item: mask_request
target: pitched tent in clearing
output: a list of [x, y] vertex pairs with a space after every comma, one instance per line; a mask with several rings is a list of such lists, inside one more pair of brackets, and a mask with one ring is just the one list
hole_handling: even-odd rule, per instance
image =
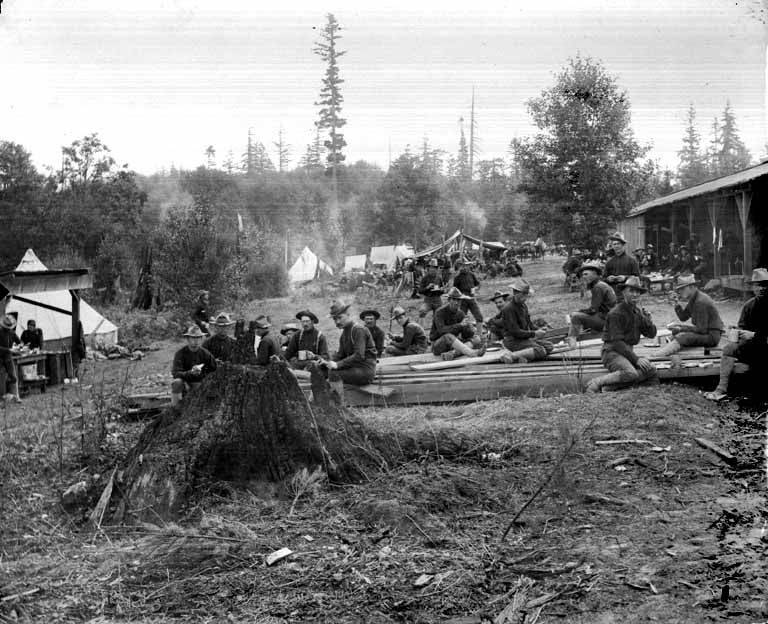
[[317, 279], [323, 276], [333, 276], [333, 269], [326, 263], [320, 259], [308, 247], [304, 247], [300, 255], [296, 261], [291, 267], [288, 272], [289, 280], [293, 284], [310, 281]]
[[394, 269], [398, 260], [402, 260], [406, 258], [410, 258], [414, 256], [413, 249], [409, 246], [403, 245], [391, 246], [384, 246], [372, 247], [370, 253], [370, 261], [373, 266], [384, 266], [388, 270]]
[[[28, 320], [35, 320], [38, 328], [42, 329], [45, 349], [56, 349], [68, 347], [71, 336], [71, 316], [14, 299], [8, 304], [6, 312], [18, 312], [18, 322], [17, 331], [19, 335], [26, 327]], [[80, 301], [80, 316], [86, 341], [91, 347], [97, 342], [104, 344], [116, 344], [118, 339], [118, 328], [84, 301]], [[65, 310], [71, 310], [72, 304], [71, 296], [68, 290], [24, 294], [25, 298]], [[32, 250], [28, 249], [15, 271], [19, 273], [48, 270]]]
[[344, 261], [344, 265], [343, 272], [346, 272], [354, 270], [365, 270], [367, 257], [365, 254], [361, 255], [346, 256]]

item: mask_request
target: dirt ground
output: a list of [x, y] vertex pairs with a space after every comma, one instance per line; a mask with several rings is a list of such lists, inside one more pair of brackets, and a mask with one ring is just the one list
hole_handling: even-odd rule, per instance
[[[86, 520], [112, 471], [147, 423], [125, 421], [117, 398], [122, 392], [167, 389], [171, 356], [181, 341], [167, 340], [140, 361], [89, 362], [79, 385], [62, 385], [0, 411], [0, 622], [349, 622], [498, 623], [768, 622], [768, 599], [765, 406], [744, 398], [716, 406], [703, 399], [700, 388], [673, 384], [621, 393], [499, 400], [465, 405], [425, 406], [358, 411], [371, 427], [391, 432], [446, 429], [484, 434], [483, 449], [450, 461], [436, 452], [370, 476], [367, 482], [340, 487], [322, 483], [297, 497], [289, 488], [266, 488], [259, 484], [219, 484], [203, 494], [179, 524], [92, 527]], [[582, 306], [578, 293], [563, 293], [558, 257], [524, 266], [537, 292], [530, 303], [531, 313], [559, 326], [566, 312]], [[312, 306], [333, 346], [338, 334], [324, 314], [333, 292], [300, 293], [288, 299], [251, 303], [242, 313], [268, 312], [277, 323], [291, 319], [287, 311]], [[660, 326], [674, 319], [670, 305], [649, 295], [642, 302]], [[84, 498], [64, 508], [61, 493], [79, 480], [85, 483]], [[736, 322], [740, 301], [720, 302], [726, 324]], [[388, 309], [395, 301], [372, 297], [356, 301]], [[265, 557], [284, 547], [293, 552], [270, 566]], [[699, 445], [697, 438], [717, 445], [732, 455], [722, 456]], [[506, 283], [483, 284], [482, 297]]]

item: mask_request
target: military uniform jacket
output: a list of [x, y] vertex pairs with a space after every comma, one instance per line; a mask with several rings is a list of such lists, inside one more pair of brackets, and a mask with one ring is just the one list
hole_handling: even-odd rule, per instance
[[[206, 349], [202, 347], [193, 352], [187, 345], [178, 350], [175, 355], [172, 366], [172, 377], [180, 379], [184, 381], [192, 383], [201, 381], [204, 376], [216, 370], [217, 366], [216, 362], [212, 354]], [[193, 366], [199, 365], [203, 364], [201, 374], [197, 375], [190, 372]]]
[[384, 349], [385, 333], [379, 326], [375, 326], [372, 328], [367, 328], [373, 340], [375, 349], [378, 357], [382, 356]]
[[701, 291], [697, 290], [693, 297], [689, 301], [684, 309], [679, 303], [674, 308], [678, 318], [682, 321], [686, 321], [690, 319], [695, 328], [695, 333], [706, 334], [713, 330], [724, 331], [724, 326], [718, 311], [714, 303], [710, 297]]
[[632, 256], [626, 253], [611, 257], [606, 264], [604, 273], [605, 277], [622, 275], [627, 276], [634, 275], [640, 277], [640, 269], [637, 260]]
[[591, 297], [590, 307], [580, 311], [592, 315], [596, 314], [605, 320], [608, 313], [616, 304], [616, 295], [611, 287], [601, 280], [598, 280], [590, 285]]
[[501, 309], [503, 332], [503, 337], [512, 339], [516, 341], [527, 340], [535, 337], [535, 331], [531, 321], [527, 305], [524, 303], [519, 303], [512, 299]]
[[298, 356], [298, 351], [303, 350], [310, 351], [321, 358], [325, 359], [329, 359], [329, 352], [325, 335], [314, 326], [311, 330], [301, 330], [293, 334], [286, 349], [285, 357], [288, 361]]
[[258, 365], [265, 366], [269, 364], [271, 356], [275, 355], [282, 359], [282, 351], [279, 338], [272, 332], [270, 332], [261, 337], [256, 353], [256, 364]]
[[357, 367], [371, 367], [375, 369], [377, 356], [373, 338], [367, 328], [354, 322], [350, 322], [343, 329], [339, 341], [339, 348], [332, 358], [337, 362], [337, 369], [343, 369]]
[[461, 332], [462, 324], [465, 314], [459, 309], [454, 311], [450, 309], [449, 304], [446, 304], [434, 311], [432, 325], [429, 338], [433, 342], [437, 340], [442, 336], [449, 333], [457, 335]]
[[453, 285], [463, 294], [468, 296], [472, 296], [472, 289], [480, 285], [479, 281], [471, 271], [460, 271], [454, 279]]
[[602, 338], [604, 342], [603, 351], [613, 351], [623, 356], [635, 366], [638, 358], [634, 353], [632, 347], [638, 343], [641, 335], [651, 338], [656, 337], [657, 329], [648, 313], [634, 305], [623, 302], [614, 307], [607, 316]]
[[427, 337], [422, 326], [409, 320], [403, 326], [403, 336], [394, 336], [392, 339], [393, 343], [400, 349], [407, 350], [412, 347], [416, 347], [426, 349], [427, 345]]
[[215, 359], [223, 361], [230, 361], [237, 343], [233, 338], [225, 334], [217, 334], [203, 341], [202, 347], [209, 351]]
[[738, 328], [750, 331], [755, 332], [755, 340], [761, 340], [764, 346], [768, 335], [768, 294], [761, 297], [754, 297], [746, 302], [742, 310], [738, 323]]

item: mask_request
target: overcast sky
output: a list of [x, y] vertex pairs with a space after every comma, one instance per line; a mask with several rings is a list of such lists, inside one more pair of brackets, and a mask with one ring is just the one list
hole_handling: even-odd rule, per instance
[[231, 149], [237, 158], [244, 152], [249, 127], [271, 149], [281, 125], [296, 162], [311, 138], [317, 114], [314, 105], [324, 67], [311, 50], [329, 10], [343, 27], [341, 47], [348, 52], [341, 60], [348, 163], [363, 158], [386, 167], [390, 150], [394, 158], [409, 144], [419, 146], [426, 135], [434, 146], [456, 153], [460, 116], [468, 120], [472, 85], [475, 89], [480, 158], [503, 156], [511, 139], [533, 133], [525, 103], [553, 84], [553, 77], [576, 53], [600, 59], [628, 93], [632, 107], [632, 123], [638, 140], [653, 144], [653, 157], [674, 168], [690, 101], [696, 106], [700, 130], [706, 142], [713, 119], [730, 99], [742, 137], [755, 157], [762, 153], [766, 142], [765, 85], [766, 35], [760, 0], [591, 0], [447, 1], [348, 2], [191, 0], [3, 0], [0, 18], [0, 64], [2, 71], [0, 106], [0, 139], [18, 142], [31, 151], [37, 165], [58, 166], [61, 146], [97, 131], [119, 162], [145, 174], [170, 165], [193, 167], [204, 162], [204, 148], [214, 145], [220, 163]]

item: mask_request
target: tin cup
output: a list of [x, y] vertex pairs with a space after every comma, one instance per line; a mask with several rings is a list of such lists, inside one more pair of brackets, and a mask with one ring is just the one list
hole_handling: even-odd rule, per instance
[[726, 337], [728, 341], [734, 343], [738, 342], [739, 338], [739, 332], [738, 328], [729, 328], [726, 332]]
[[299, 361], [303, 361], [307, 360], [307, 351], [305, 350], [299, 350], [298, 353], [298, 359]]

